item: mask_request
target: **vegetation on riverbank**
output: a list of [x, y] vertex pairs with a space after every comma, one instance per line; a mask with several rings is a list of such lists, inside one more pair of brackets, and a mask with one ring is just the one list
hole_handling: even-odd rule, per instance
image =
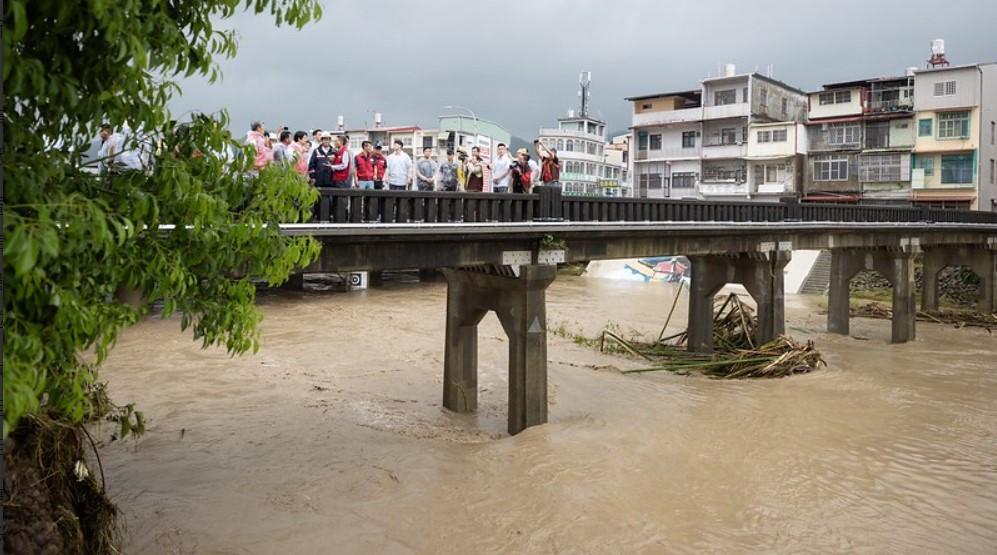
[[[163, 300], [163, 318], [179, 312], [181, 325], [205, 346], [224, 345], [233, 355], [257, 349], [261, 316], [254, 305], [255, 278], [278, 284], [317, 256], [319, 246], [313, 239], [283, 237], [274, 223], [304, 221], [318, 194], [291, 170], [269, 169], [248, 180], [253, 155], [229, 134], [227, 114], [192, 114], [189, 122], [175, 123], [167, 107], [180, 77], [198, 75], [217, 79], [220, 71], [213, 57], [236, 54], [236, 32], [215, 27], [236, 12], [240, 3], [228, 0], [174, 1], [167, 8], [157, 3], [112, 4], [11, 0], [5, 3], [3, 24], [4, 74], [4, 284], [3, 423], [5, 474], [5, 553], [112, 553], [115, 511], [85, 465], [86, 422], [120, 413], [104, 403], [97, 371], [122, 330], [146, 315], [153, 301]], [[124, 169], [104, 159], [111, 169], [100, 173], [83, 156], [104, 124], [120, 132], [124, 151], [140, 150], [149, 157], [142, 169]], [[258, 0], [252, 6], [256, 13], [269, 12], [279, 24], [301, 26], [321, 14], [316, 0]], [[141, 413], [127, 407], [121, 434], [140, 432], [144, 425]]]

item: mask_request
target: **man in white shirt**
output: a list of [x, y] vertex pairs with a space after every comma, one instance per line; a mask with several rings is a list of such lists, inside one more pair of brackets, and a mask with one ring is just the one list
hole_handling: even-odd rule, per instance
[[387, 158], [387, 169], [385, 179], [388, 185], [389, 190], [407, 190], [410, 182], [413, 164], [411, 159], [408, 154], [402, 151], [403, 143], [399, 140], [395, 140], [392, 145], [392, 153]]
[[512, 181], [511, 165], [512, 160], [508, 153], [504, 143], [497, 144], [497, 156], [492, 167], [493, 175], [492, 183], [493, 185], [493, 192], [500, 193], [507, 193]]

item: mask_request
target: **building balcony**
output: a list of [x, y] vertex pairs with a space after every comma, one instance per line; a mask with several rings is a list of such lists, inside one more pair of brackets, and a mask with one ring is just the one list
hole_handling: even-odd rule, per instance
[[605, 142], [605, 136], [598, 134], [575, 130], [567, 130], [556, 128], [541, 128], [539, 131], [539, 137], [541, 140], [547, 137], [560, 137], [577, 138], [600, 142]]
[[725, 144], [721, 143], [716, 144], [707, 142], [703, 144], [702, 153], [702, 158], [707, 159], [716, 159], [741, 158], [747, 155], [747, 143], [729, 143]]
[[678, 123], [689, 123], [699, 121], [703, 119], [703, 108], [688, 108], [683, 109], [659, 112], [650, 112], [637, 114], [633, 114], [632, 127], [645, 127]]
[[701, 195], [705, 197], [716, 196], [747, 196], [748, 192], [748, 183], [724, 182], [704, 182], [698, 183], [698, 190]]
[[717, 106], [711, 106], [703, 108], [703, 120], [745, 117], [750, 116], [750, 107], [749, 103], [737, 103]]
[[792, 182], [772, 182], [770, 183], [761, 183], [757, 185], [757, 194], [781, 194], [794, 192], [794, 187]]
[[651, 160], [691, 159], [696, 159], [700, 157], [702, 152], [700, 146], [687, 148], [677, 147], [670, 147], [654, 150], [636, 150], [636, 160], [640, 161]]

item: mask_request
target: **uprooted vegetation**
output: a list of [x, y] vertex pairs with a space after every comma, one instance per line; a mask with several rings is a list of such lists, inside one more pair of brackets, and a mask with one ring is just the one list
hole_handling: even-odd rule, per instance
[[646, 367], [622, 371], [623, 374], [667, 371], [682, 375], [699, 374], [718, 379], [770, 378], [810, 372], [826, 364], [811, 340], [802, 344], [787, 336], [781, 336], [765, 344], [759, 344], [756, 339], [758, 322], [753, 309], [744, 303], [736, 293], [718, 299], [713, 324], [714, 353], [698, 353], [687, 350], [688, 335], [684, 332], [664, 337], [668, 321], [655, 341], [645, 341], [635, 331], [625, 336], [618, 326], [610, 325], [594, 338], [570, 332], [563, 323], [549, 328], [553, 334], [573, 340], [578, 345], [596, 348], [603, 352], [631, 355], [651, 363]]

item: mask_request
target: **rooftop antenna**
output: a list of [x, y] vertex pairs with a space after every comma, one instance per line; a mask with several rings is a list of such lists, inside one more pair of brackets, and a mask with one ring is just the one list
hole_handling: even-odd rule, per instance
[[590, 71], [584, 71], [580, 73], [579, 80], [580, 89], [579, 94], [581, 100], [580, 111], [580, 117], [588, 117], [588, 105], [590, 97], [591, 73]]
[[928, 68], [947, 67], [950, 65], [945, 55], [945, 43], [944, 39], [934, 39], [931, 43], [931, 55], [927, 62], [926, 67]]

